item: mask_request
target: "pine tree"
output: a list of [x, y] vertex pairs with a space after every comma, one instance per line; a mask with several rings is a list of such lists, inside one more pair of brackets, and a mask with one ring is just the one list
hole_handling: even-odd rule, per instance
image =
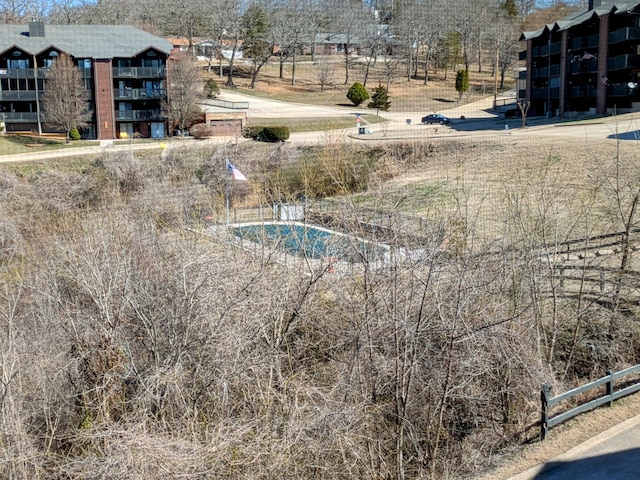
[[383, 85], [378, 85], [374, 90], [374, 92], [368, 105], [368, 108], [376, 108], [376, 115], [379, 115], [380, 110], [384, 111], [388, 111], [391, 105], [387, 89]]
[[458, 70], [456, 77], [455, 86], [456, 91], [459, 93], [459, 97], [458, 101], [461, 101], [463, 94], [469, 90], [469, 81], [468, 70], [464, 69], [462, 70]]

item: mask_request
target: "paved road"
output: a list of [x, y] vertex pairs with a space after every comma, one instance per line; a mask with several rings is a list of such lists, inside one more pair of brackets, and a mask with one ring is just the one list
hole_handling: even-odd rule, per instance
[[546, 463], [535, 467], [510, 479], [511, 480], [570, 480], [574, 479], [585, 480], [636, 480], [640, 478], [640, 414], [618, 425]]

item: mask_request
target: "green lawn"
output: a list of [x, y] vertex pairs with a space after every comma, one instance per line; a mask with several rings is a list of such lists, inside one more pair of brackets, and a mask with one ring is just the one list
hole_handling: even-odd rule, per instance
[[62, 140], [47, 138], [38, 138], [37, 136], [21, 135], [6, 135], [0, 137], [0, 155], [11, 154], [17, 154], [29, 152], [62, 149], [86, 146], [98, 144], [94, 141], [75, 141], [66, 146]]
[[[316, 131], [336, 129], [342, 129], [351, 127], [355, 127], [355, 116], [339, 116], [341, 117], [321, 118], [276, 118], [250, 117], [248, 120], [248, 126], [287, 126], [292, 133], [301, 132]], [[387, 119], [374, 115], [364, 115], [362, 118], [367, 122], [372, 124], [384, 122]]]

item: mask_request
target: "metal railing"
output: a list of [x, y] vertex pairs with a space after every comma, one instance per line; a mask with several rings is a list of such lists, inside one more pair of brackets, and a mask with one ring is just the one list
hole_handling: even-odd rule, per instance
[[152, 120], [163, 120], [164, 116], [160, 110], [117, 110], [115, 113], [116, 120], [121, 121], [129, 121]]
[[[640, 365], [637, 365], [618, 372], [608, 371], [604, 377], [580, 387], [573, 389], [555, 397], [550, 397], [552, 388], [546, 384], [541, 385], [541, 419], [540, 440], [545, 439], [549, 429], [570, 419], [580, 414], [606, 404], [611, 406], [614, 401], [627, 395], [640, 391], [640, 380], [636, 379], [636, 381], [629, 385], [616, 391], [614, 383], [624, 377], [634, 373], [640, 372]], [[580, 405], [566, 412], [553, 416], [549, 414], [550, 407], [564, 401], [571, 399], [577, 395], [591, 391], [603, 385], [605, 386], [605, 395], [596, 398]]]
[[222, 108], [235, 109], [249, 109], [249, 102], [232, 102], [215, 99], [208, 99], [203, 102], [208, 105]]
[[164, 78], [166, 75], [166, 71], [164, 67], [113, 67], [113, 74], [114, 78]]
[[6, 122], [16, 123], [21, 122], [29, 123], [33, 122], [37, 122], [37, 113], [33, 112], [6, 112], [2, 114]]
[[141, 100], [148, 99], [161, 99], [165, 97], [165, 93], [164, 89], [160, 89], [134, 88], [126, 88], [122, 89], [114, 89], [114, 99], [120, 100], [121, 99], [134, 99], [132, 100], [141, 99]]
[[[31, 79], [35, 78], [35, 69], [31, 68], [2, 68], [0, 71], [0, 78], [21, 79]], [[48, 70], [47, 68], [37, 68], [37, 74], [38, 78], [45, 78]]]
[[0, 90], [0, 101], [36, 101], [36, 91], [14, 91]]
[[627, 40], [634, 40], [640, 38], [640, 27], [625, 27], [609, 33], [608, 38], [609, 45], [611, 44]]

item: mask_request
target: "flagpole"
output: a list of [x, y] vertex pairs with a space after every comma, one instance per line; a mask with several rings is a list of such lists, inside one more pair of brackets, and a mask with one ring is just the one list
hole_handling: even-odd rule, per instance
[[229, 222], [229, 213], [230, 209], [229, 192], [229, 163], [228, 158], [225, 158], [225, 193], [226, 215], [226, 225], [228, 228]]

